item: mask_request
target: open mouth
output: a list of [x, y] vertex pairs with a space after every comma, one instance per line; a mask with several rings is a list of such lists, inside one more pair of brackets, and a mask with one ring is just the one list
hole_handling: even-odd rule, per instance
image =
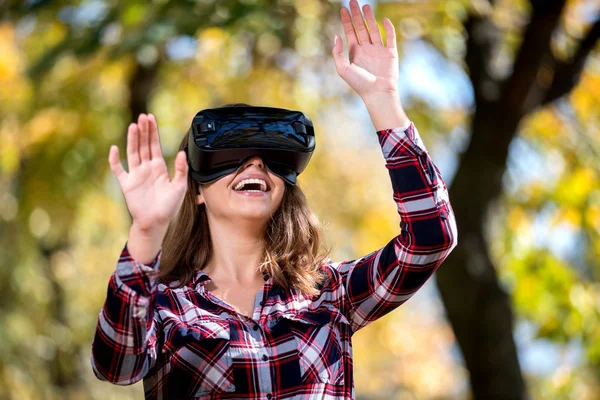
[[245, 179], [236, 184], [234, 188], [235, 191], [254, 192], [256, 193], [261, 192], [266, 192], [270, 191], [270, 187], [268, 186], [267, 182], [261, 179], [251, 178], [253, 179]]

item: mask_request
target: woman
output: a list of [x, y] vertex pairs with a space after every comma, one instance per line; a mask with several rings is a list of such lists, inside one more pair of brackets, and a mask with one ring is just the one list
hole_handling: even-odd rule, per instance
[[[370, 6], [364, 5], [365, 25], [357, 0], [350, 1], [350, 10], [340, 9], [351, 61], [343, 57], [343, 45], [336, 34], [332, 52], [338, 74], [361, 96], [373, 120], [391, 178], [401, 221], [401, 233], [383, 248], [355, 261], [333, 262], [320, 252], [320, 229], [299, 188], [284, 181], [265, 166], [262, 157], [250, 156], [237, 170], [209, 184], [198, 185], [190, 177], [185, 152], [177, 153], [174, 178], [170, 180], [161, 152], [156, 121], [152, 115], [142, 115], [128, 130], [127, 156], [130, 172], [123, 171], [116, 146], [112, 146], [108, 160], [121, 186], [133, 221], [128, 240], [109, 283], [108, 296], [100, 315], [92, 352], [92, 366], [97, 377], [118, 384], [129, 384], [143, 379], [147, 399], [199, 398], [204, 399], [354, 399], [352, 367], [351, 334], [405, 302], [421, 287], [457, 244], [457, 232], [445, 184], [416, 131], [402, 109], [397, 92], [398, 60], [394, 28], [388, 18], [383, 21], [389, 43], [384, 46]], [[250, 178], [267, 186], [258, 194], [239, 193], [240, 182]]]

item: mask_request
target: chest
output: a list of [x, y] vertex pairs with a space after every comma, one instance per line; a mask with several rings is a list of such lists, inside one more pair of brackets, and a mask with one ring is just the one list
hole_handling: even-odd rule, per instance
[[[330, 393], [339, 393], [340, 398], [349, 398], [352, 389], [351, 332], [348, 322], [338, 309], [321, 307], [317, 310], [288, 308], [270, 296], [266, 303], [258, 304], [260, 318], [256, 321], [222, 311], [218, 314], [197, 309], [198, 316], [189, 321], [173, 320], [168, 329], [169, 333], [165, 339], [177, 338], [177, 344], [169, 343], [166, 347], [170, 349], [169, 354], [163, 354], [164, 371], [158, 370], [157, 374], [168, 388], [179, 387], [185, 394], [201, 397], [210, 394], [211, 398], [230, 398], [227, 396], [252, 397], [260, 393], [292, 392], [317, 387]], [[253, 310], [256, 297], [230, 292], [226, 300], [240, 309]], [[191, 370], [197, 371], [190, 377]]]
[[237, 313], [252, 319], [255, 307], [259, 304], [262, 299], [264, 281], [260, 280], [246, 285], [216, 284], [212, 282], [206, 285], [207, 295], [225, 303], [230, 308]]
[[215, 290], [210, 293], [224, 302], [240, 314], [252, 318], [255, 306], [261, 300], [257, 300], [261, 292], [259, 288], [252, 288], [235, 287], [231, 288], [227, 288], [222, 290]]

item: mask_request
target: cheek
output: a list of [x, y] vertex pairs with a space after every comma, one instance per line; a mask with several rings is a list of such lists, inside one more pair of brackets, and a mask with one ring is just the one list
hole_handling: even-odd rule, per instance
[[213, 209], [219, 209], [229, 200], [226, 197], [228, 193], [226, 189], [226, 183], [220, 180], [213, 183], [205, 186], [201, 188], [202, 198], [206, 206]]
[[279, 206], [281, 206], [285, 192], [285, 190], [288, 190], [284, 187], [282, 187], [281, 190], [279, 190], [275, 199], [274, 199], [278, 209]]

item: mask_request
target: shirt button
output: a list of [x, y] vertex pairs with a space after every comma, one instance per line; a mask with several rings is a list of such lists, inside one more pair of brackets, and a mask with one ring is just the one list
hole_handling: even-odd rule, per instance
[[253, 330], [256, 331], [259, 329], [258, 323], [257, 325], [256, 323], [253, 327]]
[[262, 360], [265, 361], [267, 361], [268, 357], [266, 354], [262, 356]]
[[264, 300], [263, 302], [262, 300], [259, 304], [261, 305], [259, 306], [264, 306], [265, 304]]
[[271, 399], [272, 398], [272, 394], [270, 393], [267, 394], [267, 399]]

